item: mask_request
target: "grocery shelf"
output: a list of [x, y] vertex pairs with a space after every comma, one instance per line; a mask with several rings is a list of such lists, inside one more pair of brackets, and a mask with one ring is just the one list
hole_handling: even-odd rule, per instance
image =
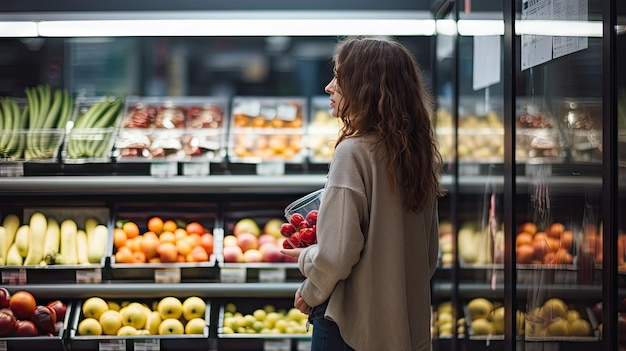
[[22, 290], [26, 290], [36, 294], [37, 298], [46, 299], [61, 297], [79, 299], [95, 296], [106, 298], [156, 298], [168, 296], [184, 297], [194, 295], [202, 297], [231, 297], [236, 298], [251, 297], [260, 298], [264, 297], [279, 298], [293, 298], [295, 291], [300, 287], [300, 282], [268, 283], [218, 283], [124, 283], [98, 284], [62, 284], [56, 285], [48, 284], [4, 285], [12, 293]]
[[[558, 296], [565, 297], [569, 299], [583, 299], [585, 300], [592, 299], [602, 300], [602, 291], [601, 286], [595, 285], [558, 285], [554, 284], [549, 287], [554, 296]], [[504, 294], [504, 284], [500, 283], [495, 285], [495, 291], [489, 283], [460, 283], [458, 287], [459, 295], [464, 299], [468, 299], [480, 297], [489, 298], [503, 298]], [[446, 298], [451, 296], [454, 287], [452, 283], [445, 283], [433, 282], [433, 295], [439, 298]], [[530, 292], [538, 289], [541, 287], [525, 284], [517, 284], [517, 298], [524, 298]]]

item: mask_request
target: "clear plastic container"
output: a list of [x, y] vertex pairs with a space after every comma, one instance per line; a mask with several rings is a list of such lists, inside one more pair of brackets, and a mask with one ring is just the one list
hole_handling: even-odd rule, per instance
[[[285, 208], [285, 217], [289, 223], [284, 224], [281, 228], [281, 234], [286, 238], [286, 242], [293, 248], [300, 247], [306, 247], [312, 244], [316, 243], [316, 227], [318, 210], [321, 204], [324, 189], [319, 189], [293, 202]], [[289, 246], [284, 248], [290, 248]]]

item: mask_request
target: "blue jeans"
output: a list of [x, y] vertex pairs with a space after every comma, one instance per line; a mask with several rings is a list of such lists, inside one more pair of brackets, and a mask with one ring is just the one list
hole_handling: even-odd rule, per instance
[[319, 306], [313, 307], [309, 315], [309, 323], [313, 325], [311, 345], [311, 351], [355, 351], [350, 346], [345, 343], [340, 334], [337, 324], [323, 317], [328, 304], [328, 300]]

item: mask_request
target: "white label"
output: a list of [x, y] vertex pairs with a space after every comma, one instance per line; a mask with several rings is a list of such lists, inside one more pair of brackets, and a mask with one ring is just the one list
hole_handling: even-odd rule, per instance
[[141, 340], [136, 340], [134, 343], [134, 350], [137, 351], [159, 351], [160, 349], [160, 339], [145, 339]]
[[285, 282], [286, 278], [286, 272], [285, 268], [272, 268], [268, 269], [259, 269], [259, 282]]
[[278, 340], [265, 340], [264, 343], [264, 351], [290, 351], [291, 347], [291, 341], [288, 339], [282, 339]]
[[15, 270], [3, 270], [2, 273], [2, 280], [3, 284], [7, 284], [16, 285], [24, 284], [27, 282], [26, 269], [19, 269]]
[[103, 340], [99, 342], [99, 351], [125, 351], [126, 349], [126, 340], [122, 339], [120, 340]]
[[176, 268], [172, 268], [156, 269], [154, 275], [155, 282], [160, 283], [179, 283], [181, 279], [181, 273], [180, 268], [174, 267]]
[[0, 351], [7, 351], [7, 341], [3, 340], [1, 341], [0, 342]]
[[150, 170], [150, 174], [153, 176], [162, 177], [173, 176], [177, 175], [177, 162], [156, 162], [151, 164]]
[[247, 272], [246, 268], [222, 268], [220, 271], [221, 282], [228, 283], [245, 283], [246, 281]]
[[309, 340], [298, 340], [297, 347], [297, 351], [310, 351], [311, 349], [311, 341]]
[[464, 164], [459, 166], [459, 173], [463, 175], [479, 175], [480, 171], [480, 166], [475, 164]]
[[13, 177], [22, 176], [24, 175], [23, 164], [23, 163], [10, 162], [4, 163], [4, 159], [0, 158], [0, 177]]
[[208, 162], [205, 163], [201, 162], [194, 163], [196, 162], [192, 163], [184, 163], [183, 166], [183, 175], [188, 176], [205, 176], [210, 174], [210, 166]]
[[250, 101], [240, 101], [238, 105], [234, 109], [234, 114], [241, 114], [252, 117], [260, 116], [261, 107], [261, 103], [257, 100], [252, 100]]
[[285, 171], [285, 163], [280, 161], [264, 161], [256, 165], [256, 171], [257, 175], [284, 175]]
[[277, 107], [276, 112], [276, 116], [280, 119], [287, 121], [292, 121], [296, 118], [298, 109], [296, 108], [298, 107], [288, 104], [279, 104]]
[[95, 269], [79, 270], [76, 271], [76, 282], [79, 283], [100, 283], [102, 279], [102, 275], [100, 267]]
[[266, 119], [267, 120], [271, 120], [275, 118], [277, 114], [277, 112], [276, 108], [267, 106], [263, 106], [260, 110], [260, 115]]

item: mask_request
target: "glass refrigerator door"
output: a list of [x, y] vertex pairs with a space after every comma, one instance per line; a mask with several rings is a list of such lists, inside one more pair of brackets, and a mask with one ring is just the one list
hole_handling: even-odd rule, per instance
[[514, 130], [515, 191], [513, 220], [515, 240], [517, 286], [515, 300], [520, 313], [516, 329], [517, 349], [550, 349], [587, 350], [601, 348], [598, 306], [602, 297], [600, 236], [602, 232], [602, 93], [602, 37], [590, 24], [602, 22], [602, 3], [589, 1], [519, 0], [515, 33]]

